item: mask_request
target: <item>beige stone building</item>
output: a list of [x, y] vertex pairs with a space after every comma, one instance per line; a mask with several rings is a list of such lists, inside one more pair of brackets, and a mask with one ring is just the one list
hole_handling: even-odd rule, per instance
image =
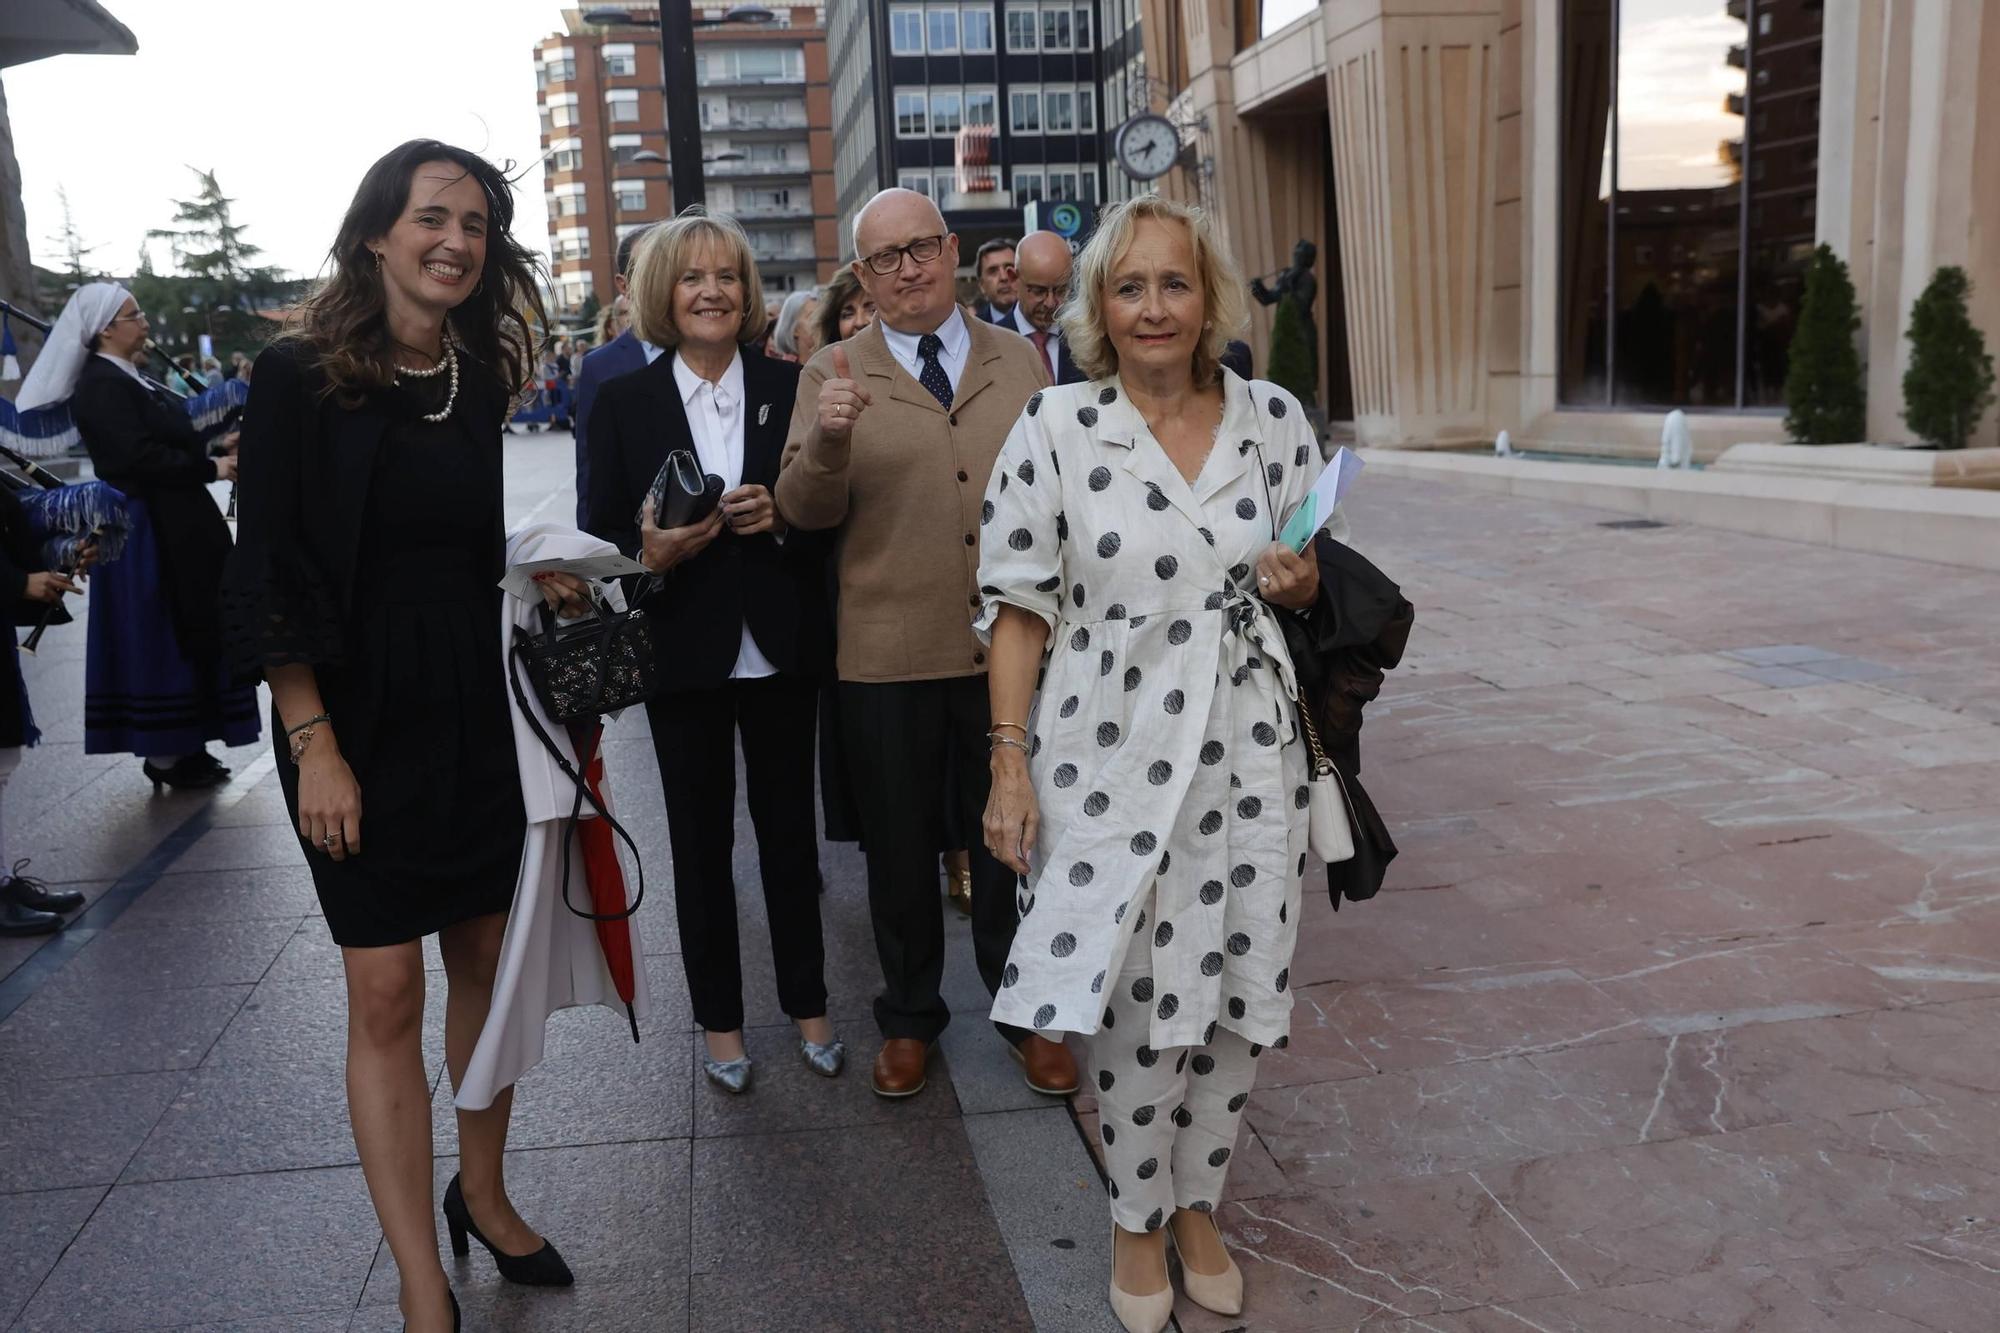
[[[1251, 0], [1145, 0], [1146, 64], [1156, 76], [1156, 106], [1182, 127], [1183, 157], [1161, 188], [1210, 207], [1247, 273], [1279, 270], [1301, 237], [1319, 244], [1321, 400], [1368, 445], [1425, 448], [1487, 443], [1504, 428], [1521, 444], [1633, 451], [1656, 447], [1662, 411], [1688, 408], [1702, 456], [1738, 441], [1779, 439], [1785, 359], [1806, 257], [1825, 240], [1850, 264], [1862, 307], [1871, 440], [1909, 439], [1900, 417], [1908, 309], [1938, 265], [1964, 265], [1975, 281], [1974, 320], [2000, 344], [2000, 0], [1331, 0], [1285, 15]], [[1974, 444], [2000, 444], [2000, 413], [1989, 413]], [[1271, 316], [1260, 311], [1254, 338], [1262, 365]]]

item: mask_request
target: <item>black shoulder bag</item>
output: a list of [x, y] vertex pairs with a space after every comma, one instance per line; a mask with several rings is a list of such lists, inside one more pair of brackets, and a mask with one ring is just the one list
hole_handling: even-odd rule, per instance
[[[588, 786], [585, 776], [596, 756], [603, 714], [646, 701], [657, 688], [657, 667], [649, 620], [642, 609], [612, 612], [593, 597], [591, 617], [567, 626], [558, 625], [554, 611], [546, 605], [539, 607], [540, 633], [516, 625], [509, 657], [509, 680], [517, 702], [532, 729], [578, 792], [563, 842], [562, 896], [565, 907], [573, 914], [598, 923], [628, 920], [644, 901], [644, 876], [635, 841]], [[638, 891], [629, 907], [617, 912], [600, 913], [578, 909], [570, 899], [570, 836], [586, 802], [631, 851], [638, 874]], [[590, 739], [577, 741], [579, 764], [573, 765], [542, 726], [524, 692], [517, 667], [523, 663], [538, 700], [551, 720], [570, 726], [573, 740], [582, 729]]]

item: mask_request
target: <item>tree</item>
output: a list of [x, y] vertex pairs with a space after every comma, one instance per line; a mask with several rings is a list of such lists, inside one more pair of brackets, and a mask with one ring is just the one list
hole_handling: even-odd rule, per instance
[[1310, 358], [1297, 304], [1289, 294], [1279, 300], [1274, 313], [1270, 356], [1267, 371], [1270, 381], [1290, 391], [1304, 406], [1316, 404], [1318, 378]]
[[1907, 336], [1911, 344], [1910, 362], [1903, 380], [1904, 420], [1922, 439], [1940, 449], [1962, 449], [1994, 397], [1994, 365], [1980, 331], [1970, 320], [1968, 305], [1971, 283], [1962, 267], [1941, 267], [1912, 308]]
[[62, 216], [62, 226], [59, 234], [47, 239], [59, 248], [64, 260], [65, 279], [72, 288], [93, 281], [97, 275], [86, 264], [87, 257], [100, 247], [85, 244], [76, 226], [65, 189], [59, 185], [57, 190]]
[[1799, 444], [1830, 444], [1860, 441], [1865, 435], [1865, 388], [1855, 338], [1860, 322], [1855, 293], [1847, 265], [1824, 242], [1816, 248], [1806, 271], [1800, 314], [1788, 351], [1788, 366], [1784, 390], [1788, 411], [1784, 425], [1791, 438]]
[[196, 199], [175, 201], [177, 226], [150, 230], [148, 236], [169, 241], [177, 267], [194, 280], [211, 305], [230, 304], [241, 310], [261, 290], [278, 281], [278, 269], [251, 263], [263, 251], [245, 239], [247, 227], [234, 221], [232, 209], [236, 201], [224, 194], [214, 172], [190, 168], [199, 180]]

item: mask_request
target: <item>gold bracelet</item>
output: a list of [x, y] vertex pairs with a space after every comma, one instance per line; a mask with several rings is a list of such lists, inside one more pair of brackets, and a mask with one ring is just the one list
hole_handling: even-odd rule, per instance
[[989, 736], [990, 744], [989, 753], [996, 752], [1001, 746], [1009, 746], [1017, 749], [1026, 754], [1030, 754], [1029, 747], [1026, 743], [1005, 737]]
[[[1024, 735], [1028, 734], [1028, 729], [1022, 724], [1011, 722], [996, 722], [991, 724], [992, 730], [998, 730], [1004, 728], [1018, 730]], [[987, 734], [991, 736], [992, 732]]]

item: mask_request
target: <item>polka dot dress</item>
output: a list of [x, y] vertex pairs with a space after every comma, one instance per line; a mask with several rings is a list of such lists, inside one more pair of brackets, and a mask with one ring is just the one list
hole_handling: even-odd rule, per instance
[[1304, 755], [1293, 717], [1291, 664], [1273, 610], [1256, 597], [1255, 561], [1304, 494], [1320, 470], [1316, 443], [1299, 404], [1281, 388], [1228, 375], [1221, 434], [1194, 484], [1183, 479], [1115, 380], [1055, 387], [1033, 397], [1007, 440], [986, 493], [977, 631], [986, 638], [1002, 602], [1030, 610], [1051, 626], [1046, 669], [1030, 723], [1030, 768], [1042, 819], [1032, 874], [1017, 894], [1022, 918], [994, 1007], [994, 1019], [1044, 1031], [1096, 1032], [1129, 950], [1144, 950], [1150, 1047], [1201, 1046], [1216, 1023], [1266, 1046], [1287, 1034], [1292, 1000], [1287, 976], [1296, 937], [1307, 836]]

